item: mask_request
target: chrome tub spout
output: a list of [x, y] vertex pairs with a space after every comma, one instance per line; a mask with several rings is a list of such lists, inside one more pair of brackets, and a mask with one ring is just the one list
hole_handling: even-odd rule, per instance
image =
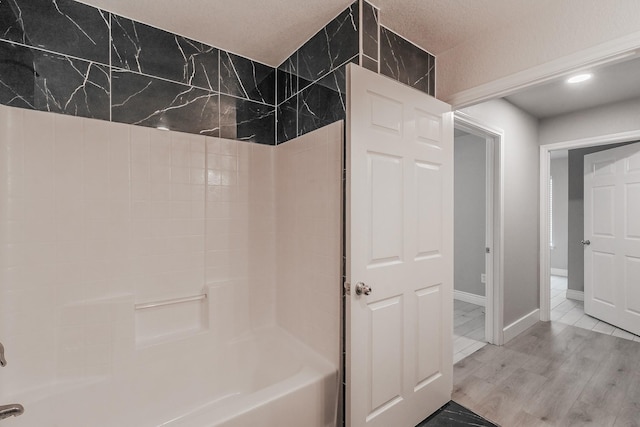
[[17, 416], [22, 415], [24, 411], [24, 407], [22, 405], [18, 404], [9, 404], [11, 405], [6, 405], [0, 406], [0, 420], [13, 416]]

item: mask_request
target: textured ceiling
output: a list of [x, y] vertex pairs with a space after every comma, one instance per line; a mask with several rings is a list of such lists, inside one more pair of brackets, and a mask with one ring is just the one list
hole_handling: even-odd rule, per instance
[[[351, 4], [351, 0], [143, 0], [80, 0], [85, 3], [236, 53], [273, 66], [278, 65], [334, 17]], [[382, 11], [382, 23], [432, 53], [436, 55], [486, 30], [532, 11], [538, 2], [531, 0], [372, 0]]]
[[351, 4], [352, 0], [156, 0], [81, 0], [81, 2], [223, 49], [272, 66], [278, 65], [332, 19]]
[[396, 31], [433, 54], [437, 55], [497, 26], [506, 25], [520, 17], [530, 15], [541, 7], [541, 0], [372, 0], [382, 11], [381, 20], [382, 24]]

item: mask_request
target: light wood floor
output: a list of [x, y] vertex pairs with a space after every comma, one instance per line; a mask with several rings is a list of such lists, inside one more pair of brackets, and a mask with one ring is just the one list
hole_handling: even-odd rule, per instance
[[541, 322], [502, 347], [488, 345], [457, 363], [454, 367], [454, 387], [453, 400], [503, 427], [554, 426], [617, 426], [640, 426], [640, 343], [556, 322]]

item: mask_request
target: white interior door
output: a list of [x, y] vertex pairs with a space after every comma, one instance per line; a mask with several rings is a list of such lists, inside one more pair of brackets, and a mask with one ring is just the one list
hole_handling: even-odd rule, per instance
[[585, 313], [640, 336], [640, 144], [632, 144], [584, 156], [584, 199], [585, 219], [584, 224], [585, 260]]
[[[392, 80], [351, 64], [348, 73], [349, 88], [347, 126], [347, 282], [351, 284], [347, 302], [347, 356], [347, 426], [412, 427], [450, 400], [452, 388], [453, 226], [453, 117], [449, 105]], [[359, 295], [356, 289], [359, 285], [364, 292]]]

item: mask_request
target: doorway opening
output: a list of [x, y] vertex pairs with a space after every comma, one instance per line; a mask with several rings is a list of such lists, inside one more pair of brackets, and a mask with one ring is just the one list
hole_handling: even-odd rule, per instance
[[454, 363], [473, 353], [488, 343], [501, 345], [503, 341], [502, 318], [502, 258], [501, 254], [502, 240], [502, 214], [501, 147], [503, 131], [492, 128], [463, 113], [456, 112], [454, 122], [454, 301]]
[[[540, 239], [541, 257], [540, 316], [543, 321], [557, 321], [598, 332], [630, 339], [638, 338], [619, 327], [590, 316], [584, 302], [588, 292], [586, 288], [584, 244], [590, 244], [584, 234], [587, 202], [584, 198], [583, 188], [585, 155], [625, 145], [640, 139], [640, 131], [631, 131], [540, 146]], [[558, 182], [554, 176], [554, 159], [558, 158], [557, 153], [568, 150], [567, 159], [568, 202], [567, 243], [567, 278], [559, 277], [553, 253], [557, 246], [554, 240], [556, 222], [553, 213], [556, 195], [553, 182]]]

